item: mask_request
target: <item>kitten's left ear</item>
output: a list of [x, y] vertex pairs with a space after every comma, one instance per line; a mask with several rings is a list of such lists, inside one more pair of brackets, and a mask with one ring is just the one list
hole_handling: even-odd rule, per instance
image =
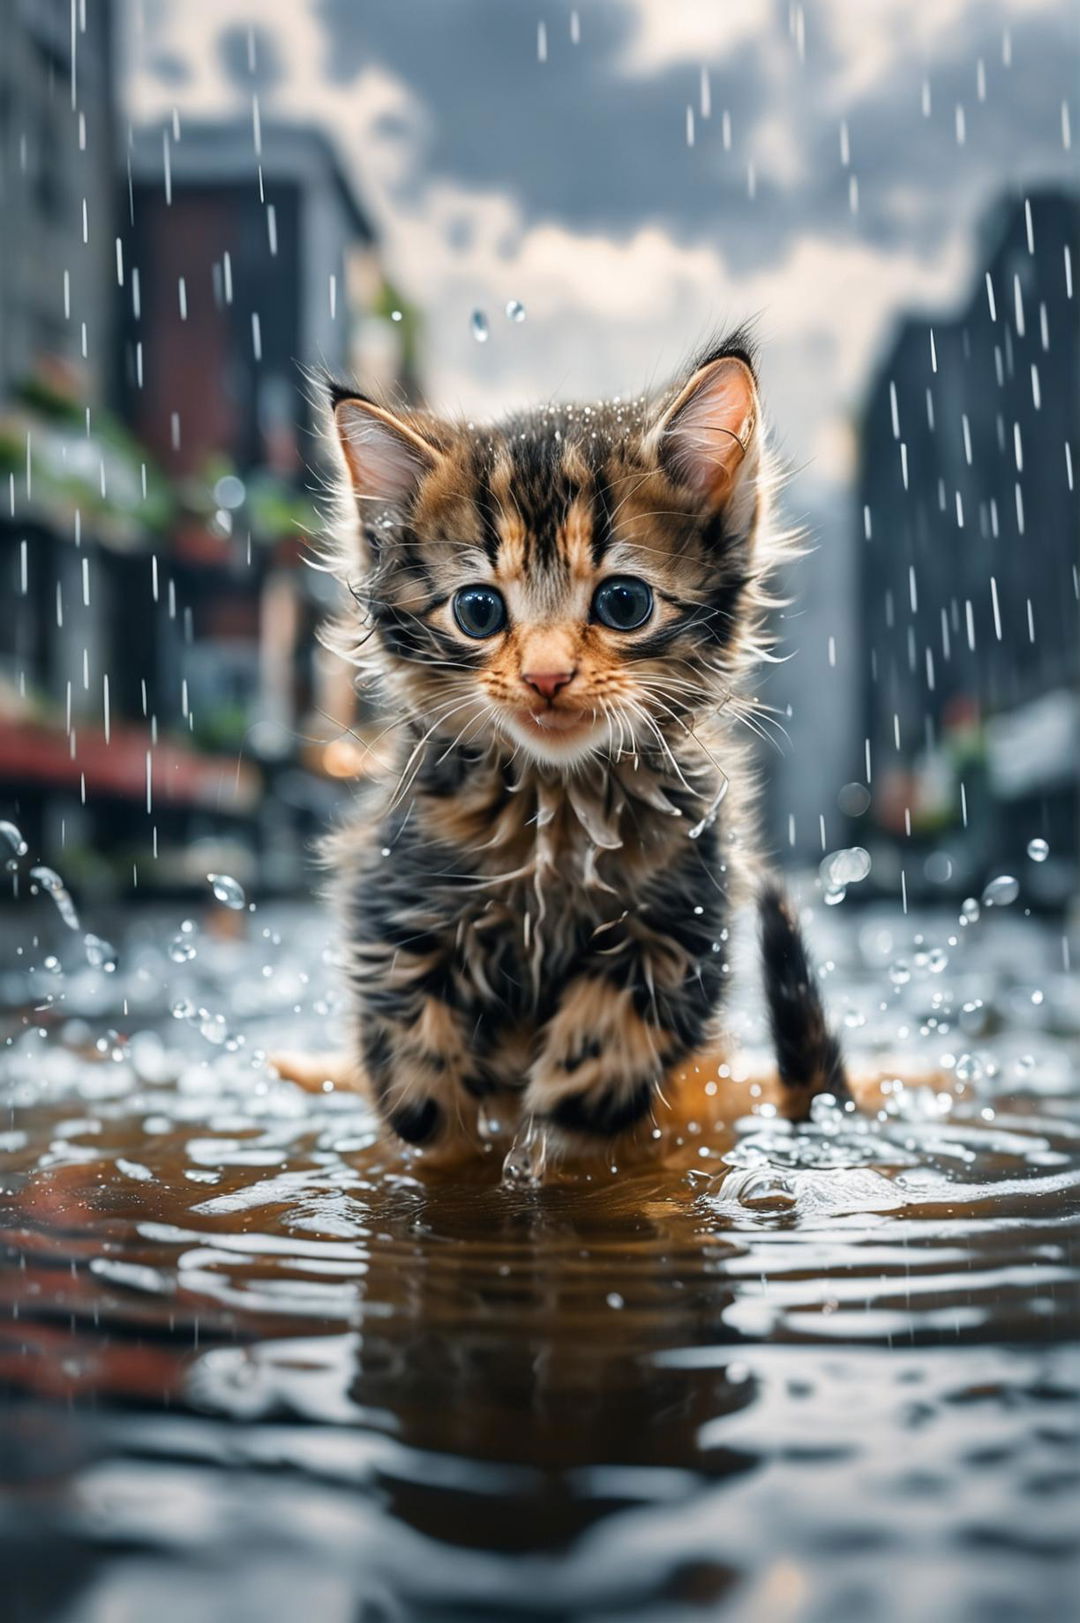
[[732, 354], [708, 362], [697, 370], [664, 413], [656, 427], [655, 449], [660, 463], [677, 483], [690, 487], [710, 512], [729, 507], [736, 529], [749, 528], [755, 506], [754, 477], [759, 461], [759, 402], [753, 373], [743, 358]]

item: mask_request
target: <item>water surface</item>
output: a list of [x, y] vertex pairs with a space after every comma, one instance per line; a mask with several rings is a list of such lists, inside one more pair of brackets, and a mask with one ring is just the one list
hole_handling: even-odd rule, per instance
[[[909, 922], [836, 908], [815, 925], [831, 998], [852, 1049], [899, 1070], [944, 1063], [949, 1089], [888, 1089], [881, 1114], [851, 1118], [829, 1110], [799, 1133], [767, 1116], [747, 1085], [744, 1117], [729, 1128], [688, 1128], [662, 1166], [504, 1179], [501, 1141], [468, 1175], [439, 1173], [383, 1144], [354, 1096], [308, 1096], [269, 1073], [262, 1054], [282, 1040], [324, 1048], [336, 1022], [324, 923], [310, 914], [218, 911], [190, 922], [141, 914], [116, 925], [117, 965], [53, 917], [45, 898], [7, 918], [0, 1178], [4, 1192], [0, 1375], [7, 1397], [2, 1449], [5, 1616], [82, 1623], [119, 1619], [513, 1619], [1060, 1619], [1076, 1614], [1080, 1512], [1080, 1137], [1076, 1056], [1080, 1009], [1056, 929], [1019, 918]], [[735, 1018], [751, 1045], [761, 1036], [751, 1010]]]

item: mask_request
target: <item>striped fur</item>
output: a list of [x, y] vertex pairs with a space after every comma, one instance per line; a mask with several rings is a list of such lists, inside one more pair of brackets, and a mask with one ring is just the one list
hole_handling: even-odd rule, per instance
[[[403, 1140], [420, 1145], [476, 1133], [483, 1113], [536, 1118], [574, 1140], [604, 1141], [647, 1120], [667, 1077], [710, 1041], [723, 997], [730, 910], [755, 882], [753, 786], [741, 733], [752, 706], [746, 675], [767, 652], [765, 582], [784, 544], [770, 523], [771, 470], [747, 340], [739, 334], [705, 356], [660, 400], [543, 409], [485, 428], [416, 414], [394, 413], [344, 389], [332, 393], [343, 471], [335, 563], [351, 605], [328, 639], [382, 694], [394, 767], [326, 844], [345, 945], [355, 1048], [381, 1116]], [[647, 582], [654, 611], [639, 629], [618, 632], [598, 620], [595, 589], [615, 575]], [[476, 584], [497, 589], [506, 605], [507, 627], [485, 640], [469, 639], [454, 619], [454, 593]], [[534, 685], [534, 672], [560, 673], [553, 696]]]

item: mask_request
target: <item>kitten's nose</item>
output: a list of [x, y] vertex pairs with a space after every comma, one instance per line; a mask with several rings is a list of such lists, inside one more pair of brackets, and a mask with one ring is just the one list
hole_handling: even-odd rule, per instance
[[571, 682], [577, 672], [571, 671], [540, 672], [534, 673], [522, 672], [522, 680], [550, 702], [560, 690]]

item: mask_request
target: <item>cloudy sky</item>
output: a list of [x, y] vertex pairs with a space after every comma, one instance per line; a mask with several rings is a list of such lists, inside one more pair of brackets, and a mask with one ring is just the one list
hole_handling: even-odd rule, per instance
[[[704, 332], [751, 315], [758, 317], [770, 410], [811, 502], [841, 490], [852, 462], [849, 420], [900, 310], [947, 309], [965, 294], [980, 217], [1002, 190], [1078, 176], [1070, 126], [1080, 123], [1076, 0], [741, 0], [511, 0], [151, 0], [124, 8], [127, 99], [133, 120], [248, 111], [256, 90], [263, 115], [320, 121], [334, 137], [381, 231], [390, 272], [426, 316], [425, 380], [432, 401], [484, 413], [540, 396], [631, 392], [671, 371]], [[477, 345], [468, 320], [478, 306], [490, 315], [491, 341]], [[511, 324], [502, 312], [511, 298], [527, 306], [526, 321]]]

